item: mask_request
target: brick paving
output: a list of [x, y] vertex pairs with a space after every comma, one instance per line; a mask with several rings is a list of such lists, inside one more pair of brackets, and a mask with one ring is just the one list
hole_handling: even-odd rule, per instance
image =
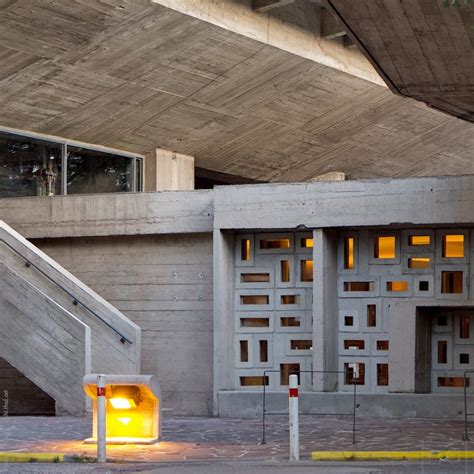
[[[285, 416], [271, 416], [267, 423], [267, 444], [261, 445], [261, 420], [245, 420], [187, 417], [166, 417], [163, 424], [163, 441], [153, 446], [108, 446], [108, 455], [110, 459], [154, 462], [228, 460], [280, 460], [288, 457], [288, 422]], [[352, 446], [352, 430], [351, 419], [338, 417], [300, 416], [300, 441], [302, 458], [308, 458], [312, 450], [443, 450], [452, 449], [457, 450], [474, 449], [474, 441], [466, 442], [462, 441], [463, 421], [365, 418], [357, 421], [357, 444]], [[53, 417], [1, 417], [0, 422], [0, 451], [33, 452], [55, 452], [81, 456], [95, 456], [96, 449], [95, 445], [85, 445], [82, 440], [91, 434], [91, 418]], [[474, 422], [472, 427], [474, 440]]]

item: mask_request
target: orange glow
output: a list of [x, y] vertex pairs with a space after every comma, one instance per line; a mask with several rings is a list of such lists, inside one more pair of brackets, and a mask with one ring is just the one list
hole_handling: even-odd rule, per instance
[[396, 243], [396, 239], [395, 236], [377, 236], [375, 242], [375, 258], [380, 259], [394, 259], [396, 256], [396, 251], [395, 247]]
[[388, 281], [386, 285], [387, 291], [397, 292], [401, 292], [408, 291], [408, 282], [406, 281]]
[[430, 245], [431, 240], [429, 235], [413, 235], [409, 237], [409, 245], [414, 246], [426, 246]]
[[430, 268], [430, 263], [431, 259], [426, 257], [412, 257], [414, 258], [409, 258], [408, 263], [408, 267], [411, 268], [415, 269], [426, 268]]
[[302, 238], [301, 241], [301, 247], [304, 248], [313, 248], [313, 239], [311, 238]]
[[460, 234], [461, 235], [443, 235], [443, 258], [464, 258], [464, 235]]
[[134, 400], [133, 399], [119, 398], [110, 398], [109, 401], [113, 408], [116, 409], [125, 409], [136, 408], [136, 404]]
[[124, 417], [116, 419], [121, 423], [127, 425], [131, 422], [132, 419], [129, 417]]

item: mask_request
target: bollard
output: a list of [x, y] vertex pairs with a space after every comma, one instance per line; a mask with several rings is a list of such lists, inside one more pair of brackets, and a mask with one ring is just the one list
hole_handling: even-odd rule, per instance
[[105, 375], [98, 375], [97, 378], [97, 463], [106, 463], [106, 379]]
[[289, 423], [290, 461], [299, 461], [299, 416], [298, 409], [299, 411], [298, 402], [298, 375], [289, 375]]

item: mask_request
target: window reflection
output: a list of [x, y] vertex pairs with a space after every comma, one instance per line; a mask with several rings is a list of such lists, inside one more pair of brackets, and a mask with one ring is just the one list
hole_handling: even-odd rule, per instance
[[0, 134], [0, 197], [51, 196], [61, 193], [61, 169], [62, 145], [10, 134]]
[[74, 194], [102, 193], [117, 192], [127, 192], [132, 191], [132, 182], [133, 160], [127, 157], [116, 155], [111, 155], [91, 150], [68, 146], [67, 161], [67, 194]]

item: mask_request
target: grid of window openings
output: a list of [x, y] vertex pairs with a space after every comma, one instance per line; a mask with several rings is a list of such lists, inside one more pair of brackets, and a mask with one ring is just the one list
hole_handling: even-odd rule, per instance
[[[311, 374], [301, 372], [312, 369], [312, 297], [313, 275], [313, 241], [311, 233], [271, 233], [238, 235], [236, 239], [235, 258], [235, 310], [234, 314], [235, 326], [235, 385], [241, 389], [252, 389], [261, 388], [263, 384], [272, 389], [277, 390], [287, 388], [290, 374], [297, 374], [302, 388], [309, 388], [311, 384]], [[263, 377], [264, 370], [272, 370], [276, 372], [269, 372]]]
[[46, 136], [43, 140], [40, 135], [24, 135], [0, 131], [0, 197], [47, 196], [62, 194], [81, 194], [142, 191], [143, 159], [130, 154], [82, 146], [66, 141], [55, 141]]
[[[388, 392], [390, 377], [390, 371], [388, 354], [390, 349], [389, 330], [392, 304], [395, 298], [417, 298], [421, 307], [423, 300], [443, 300], [441, 307], [449, 304], [449, 300], [466, 300], [468, 296], [469, 250], [469, 231], [461, 229], [437, 230], [415, 230], [378, 232], [364, 231], [347, 232], [341, 236], [338, 246], [338, 307], [339, 313], [338, 338], [339, 370], [347, 372], [340, 376], [339, 390], [352, 390], [352, 383], [356, 382], [361, 392]], [[436, 392], [450, 392], [462, 389], [462, 370], [474, 368], [474, 334], [471, 339], [471, 328], [474, 323], [474, 311], [455, 311], [435, 316], [432, 324], [431, 349], [431, 391]]]

